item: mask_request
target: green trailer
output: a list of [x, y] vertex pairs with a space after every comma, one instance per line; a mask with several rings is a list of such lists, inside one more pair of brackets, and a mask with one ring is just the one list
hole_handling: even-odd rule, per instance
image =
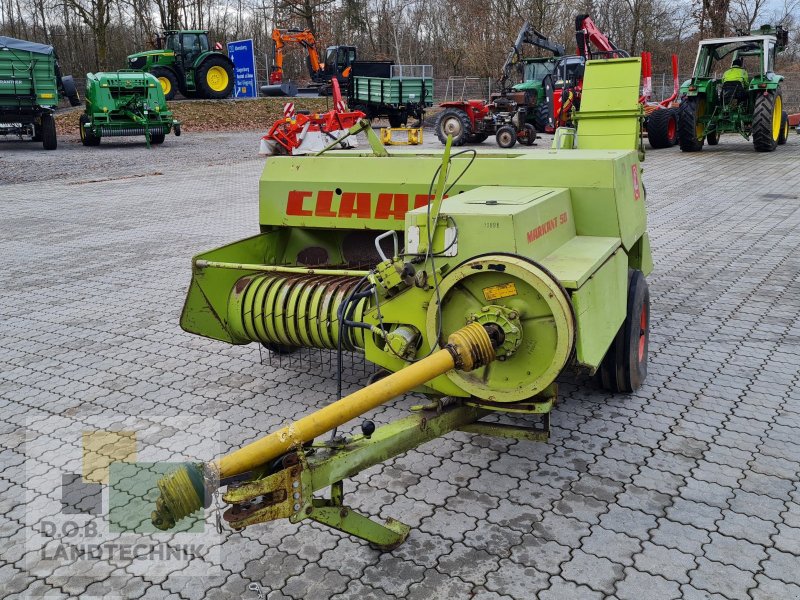
[[114, 72], [88, 73], [87, 78], [85, 111], [80, 117], [80, 136], [84, 146], [98, 146], [102, 137], [117, 136], [145, 136], [147, 145], [164, 143], [166, 134], [173, 130], [176, 136], [180, 136], [180, 124], [168, 109], [162, 88], [157, 78], [152, 74], [130, 70]]
[[428, 65], [395, 65], [387, 61], [362, 61], [353, 63], [348, 93], [348, 104], [352, 110], [361, 110], [370, 120], [381, 117], [386, 117], [392, 127], [400, 127], [406, 125], [409, 115], [422, 121], [425, 109], [433, 105], [433, 86], [432, 67]]
[[62, 97], [67, 98], [74, 107], [81, 103], [72, 77], [62, 76], [55, 51], [52, 46], [0, 36], [0, 135], [9, 135], [42, 143], [45, 149], [52, 150], [57, 148], [57, 139], [54, 114]]

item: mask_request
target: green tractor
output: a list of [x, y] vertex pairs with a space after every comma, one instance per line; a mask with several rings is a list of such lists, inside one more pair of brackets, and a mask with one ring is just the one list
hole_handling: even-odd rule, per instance
[[781, 27], [763, 26], [749, 35], [703, 40], [700, 44], [692, 78], [682, 84], [680, 92], [681, 100], [678, 116], [678, 127], [681, 151], [696, 152], [702, 150], [704, 142], [716, 146], [722, 133], [736, 133], [753, 142], [754, 149], [759, 152], [772, 151], [787, 140], [789, 128], [787, 115], [784, 111], [780, 85], [784, 78], [773, 71], [777, 54], [787, 48], [788, 32]]
[[158, 49], [128, 55], [129, 68], [148, 72], [157, 77], [167, 100], [172, 100], [178, 91], [186, 98], [224, 99], [231, 95], [234, 84], [234, 66], [229, 57], [216, 49], [209, 49], [208, 30], [168, 30], [157, 41]]
[[527, 115], [528, 121], [533, 123], [538, 131], [542, 132], [551, 125], [552, 105], [551, 101], [554, 81], [554, 75], [560, 59], [556, 57], [548, 57], [544, 58], [532, 58], [524, 59], [523, 74], [523, 82], [512, 86], [512, 93], [523, 93], [526, 99], [525, 103], [534, 109], [529, 108]]

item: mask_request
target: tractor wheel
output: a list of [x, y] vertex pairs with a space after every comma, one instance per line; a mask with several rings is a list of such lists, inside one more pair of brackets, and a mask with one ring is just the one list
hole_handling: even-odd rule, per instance
[[647, 377], [647, 361], [649, 337], [649, 324], [650, 310], [648, 285], [642, 272], [638, 270], [629, 270], [626, 318], [603, 359], [596, 376], [603, 388], [613, 393], [630, 393], [639, 388]]
[[41, 118], [41, 138], [44, 150], [55, 150], [57, 147], [57, 138], [55, 121], [53, 115], [49, 114], [44, 114]]
[[705, 125], [700, 122], [700, 118], [705, 114], [705, 100], [694, 97], [686, 100], [682, 102], [678, 110], [678, 135], [680, 147], [683, 152], [694, 152], [701, 151], [703, 146], [705, 134]]
[[151, 133], [150, 140], [151, 145], [158, 145], [162, 144], [165, 140], [166, 134], [162, 131], [159, 133]]
[[439, 116], [436, 123], [436, 134], [441, 143], [445, 144], [447, 140], [448, 135], [452, 136], [452, 146], [461, 146], [468, 142], [473, 134], [472, 124], [467, 113], [459, 109], [454, 109], [450, 108], [443, 111]]
[[674, 110], [665, 108], [653, 111], [647, 118], [646, 126], [648, 141], [651, 148], [656, 149], [668, 148], [674, 146], [677, 142], [677, 116]]
[[517, 141], [517, 134], [515, 128], [509, 125], [506, 125], [499, 128], [496, 133], [496, 141], [499, 147], [507, 149], [513, 147]]
[[179, 88], [177, 78], [173, 71], [164, 67], [156, 67], [151, 70], [151, 74], [157, 78], [160, 84], [166, 100], [173, 100]]
[[551, 108], [549, 102], [541, 102], [534, 110], [534, 124], [538, 132], [544, 132], [546, 127], [549, 125], [551, 114], [550, 115]]
[[763, 94], [759, 94], [756, 99], [752, 125], [752, 136], [754, 148], [757, 152], [771, 152], [777, 147], [782, 128], [782, 96], [779, 90]]
[[783, 145], [787, 142], [789, 134], [789, 130], [788, 117], [787, 113], [783, 110], [781, 121], [781, 130], [778, 141], [778, 145]]
[[474, 133], [469, 136], [468, 143], [471, 144], [480, 144], [488, 138], [488, 134], [484, 133]]
[[533, 124], [526, 123], [521, 131], [521, 135], [518, 136], [518, 140], [522, 143], [527, 146], [531, 146], [535, 144], [536, 137], [537, 135], [537, 131]]
[[234, 81], [233, 70], [229, 62], [221, 56], [217, 55], [212, 55], [204, 61], [196, 71], [195, 80], [195, 84], [205, 98], [212, 99], [223, 99], [229, 97], [233, 89]]
[[389, 125], [393, 128], [397, 128], [404, 127], [407, 121], [407, 114], [399, 112], [391, 112], [388, 116]]
[[89, 123], [89, 117], [85, 113], [80, 116], [79, 125], [79, 129], [81, 141], [84, 146], [98, 146], [102, 138], [95, 136], [91, 129], [86, 129], [85, 124]]
[[706, 135], [706, 142], [711, 146], [715, 146], [719, 144], [720, 134], [717, 130], [711, 130]]

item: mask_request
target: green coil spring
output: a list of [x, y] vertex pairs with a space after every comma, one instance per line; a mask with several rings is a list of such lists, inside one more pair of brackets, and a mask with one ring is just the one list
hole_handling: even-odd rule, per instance
[[[287, 346], [337, 349], [339, 330], [338, 310], [351, 294], [361, 278], [356, 277], [320, 275], [293, 275], [266, 273], [243, 277], [236, 282], [230, 295], [228, 305], [228, 326], [232, 334], [242, 341], [255, 341], [267, 344], [279, 344]], [[351, 328], [342, 339], [342, 348], [351, 351], [364, 346], [364, 329]], [[354, 301], [349, 308], [353, 308], [351, 321], [360, 321], [368, 305], [369, 297]]]

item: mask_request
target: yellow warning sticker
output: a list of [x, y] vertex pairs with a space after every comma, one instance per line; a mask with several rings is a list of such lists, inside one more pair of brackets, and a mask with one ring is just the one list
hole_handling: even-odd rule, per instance
[[483, 293], [486, 300], [489, 301], [518, 295], [517, 294], [516, 285], [512, 282], [501, 284], [485, 288], [483, 288]]

